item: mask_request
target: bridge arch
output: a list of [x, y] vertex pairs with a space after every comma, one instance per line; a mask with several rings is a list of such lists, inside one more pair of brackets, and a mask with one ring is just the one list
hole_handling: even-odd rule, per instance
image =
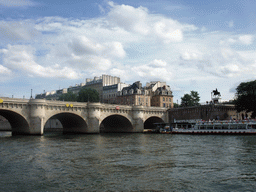
[[131, 132], [133, 131], [133, 127], [131, 122], [127, 117], [120, 115], [115, 114], [113, 115], [108, 116], [101, 122], [100, 127], [100, 132], [103, 133], [126, 133]]
[[144, 129], [154, 129], [155, 128], [154, 123], [164, 123], [164, 120], [162, 118], [155, 116], [151, 116], [153, 117], [149, 117], [144, 123]]
[[16, 112], [9, 110], [2, 109], [4, 110], [0, 110], [0, 115], [7, 119], [11, 126], [12, 134], [12, 135], [21, 134], [30, 134], [29, 123], [26, 118], [22, 115]]
[[54, 115], [50, 117], [45, 121], [44, 126], [44, 128], [48, 120], [53, 119], [58, 119], [62, 125], [63, 129], [63, 133], [87, 133], [88, 131], [88, 126], [85, 120], [80, 116], [76, 114], [67, 112], [63, 112]]

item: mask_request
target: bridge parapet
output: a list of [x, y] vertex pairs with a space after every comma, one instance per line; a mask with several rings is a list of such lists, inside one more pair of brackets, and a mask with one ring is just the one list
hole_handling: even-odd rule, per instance
[[21, 105], [23, 106], [28, 104], [29, 100], [27, 99], [22, 99], [6, 98], [0, 98], [2, 101], [2, 103], [0, 103], [2, 107], [6, 107], [15, 105], [19, 106]]

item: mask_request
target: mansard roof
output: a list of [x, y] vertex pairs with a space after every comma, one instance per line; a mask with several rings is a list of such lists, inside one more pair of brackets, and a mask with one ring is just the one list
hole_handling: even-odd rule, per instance
[[164, 86], [162, 87], [158, 87], [156, 91], [155, 90], [155, 95], [164, 95], [173, 96], [172, 93], [172, 92], [169, 87], [168, 85], [168, 87]]
[[136, 93], [137, 93], [138, 90], [142, 89], [142, 83], [141, 85], [140, 81], [138, 81], [136, 82], [131, 85], [127, 87], [123, 88], [123, 91], [127, 90], [125, 91], [130, 92], [128, 91], [133, 90], [135, 94]]

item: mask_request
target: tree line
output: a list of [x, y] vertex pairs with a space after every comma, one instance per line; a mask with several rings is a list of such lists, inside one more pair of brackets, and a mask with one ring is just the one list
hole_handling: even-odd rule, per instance
[[252, 113], [251, 117], [254, 118], [256, 117], [256, 80], [253, 81], [245, 82], [240, 83], [236, 89], [236, 93], [234, 103], [237, 111], [240, 112], [245, 111], [246, 113], [251, 112], [253, 112]]
[[69, 101], [86, 102], [99, 102], [99, 94], [95, 89], [87, 88], [83, 88], [77, 93], [79, 94], [76, 94], [70, 91], [67, 93], [61, 95], [58, 100], [65, 101]]

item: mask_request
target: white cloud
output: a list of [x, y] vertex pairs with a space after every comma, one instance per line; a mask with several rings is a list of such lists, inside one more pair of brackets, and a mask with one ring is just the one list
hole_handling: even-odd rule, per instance
[[189, 50], [187, 51], [186, 51], [182, 53], [181, 54], [181, 59], [184, 60], [190, 61], [191, 60], [202, 60], [203, 54], [199, 52]]
[[130, 32], [138, 33], [145, 36], [152, 36], [152, 35], [161, 39], [166, 43], [175, 42], [179, 42], [183, 40], [183, 31], [193, 31], [198, 29], [193, 25], [182, 24], [170, 18], [167, 18], [163, 16], [151, 14], [149, 12], [146, 8], [142, 7], [135, 8], [131, 6], [127, 5], [116, 5], [112, 2], [110, 2], [111, 9], [109, 13], [107, 18], [112, 25], [120, 27]]
[[96, 52], [101, 52], [103, 48], [103, 46], [98, 43], [94, 43], [84, 36], [81, 36], [83, 37], [73, 38], [69, 44], [74, 54], [77, 55], [92, 54], [94, 55], [98, 53]]
[[165, 41], [165, 42], [169, 43], [171, 41], [176, 41], [178, 42], [183, 40], [183, 34], [181, 30], [182, 29], [177, 29], [177, 27], [173, 27], [175, 28], [171, 27], [176, 24], [172, 21], [167, 22], [165, 21], [159, 22], [155, 23], [154, 28], [154, 29], [156, 33], [159, 37], [164, 39]]
[[9, 67], [13, 71], [21, 71], [23, 75], [27, 76], [28, 75], [43, 77], [62, 78], [76, 79], [79, 75], [73, 69], [66, 67], [59, 68], [61, 67], [55, 65], [55, 67], [45, 67], [36, 63], [34, 54], [34, 49], [29, 46], [21, 45], [16, 45], [14, 46], [8, 45], [7, 49], [3, 49], [2, 48], [1, 53], [3, 53], [3, 63], [4, 65]]
[[71, 40], [71, 41], [69, 44], [69, 46], [74, 54], [79, 56], [84, 55], [96, 55], [101, 56], [106, 58], [111, 57], [116, 58], [114, 57], [120, 58], [124, 58], [126, 54], [123, 48], [123, 47], [122, 43], [118, 42], [112, 42], [100, 43], [94, 42], [86, 37], [84, 36], [80, 36], [82, 37], [77, 37]]
[[0, 65], [0, 74], [3, 75], [7, 75], [11, 74], [11, 70], [10, 70], [2, 65]]
[[13, 76], [13, 74], [11, 70], [6, 67], [2, 65], [0, 65], [0, 82], [5, 82], [7, 80], [11, 79]]
[[241, 43], [247, 45], [249, 45], [253, 43], [254, 37], [255, 36], [249, 35], [240, 35], [242, 36], [238, 36], [240, 37], [238, 38]]
[[134, 75], [135, 76], [139, 76], [141, 80], [142, 79], [147, 80], [149, 81], [159, 79], [157, 80], [168, 81], [171, 79], [172, 75], [172, 74], [168, 69], [167, 71], [166, 64], [167, 66], [166, 62], [159, 60], [155, 60], [147, 64], [139, 66], [132, 67], [131, 69]]
[[108, 55], [113, 57], [124, 58], [126, 55], [126, 53], [123, 47], [122, 43], [118, 42], [109, 42], [111, 43], [106, 43], [105, 46], [104, 55]]
[[29, 20], [23, 21], [2, 21], [4, 20], [0, 21], [0, 39], [1, 37], [2, 41], [6, 41], [8, 39], [12, 41], [25, 40], [30, 40], [32, 39], [40, 33], [34, 28], [34, 24], [33, 21]]
[[164, 61], [155, 59], [155, 60], [148, 64], [150, 65], [147, 65], [154, 68], [161, 67], [166, 67], [167, 63]]
[[113, 66], [112, 65], [112, 60], [116, 58], [121, 58], [121, 59], [125, 57], [126, 53], [124, 50], [122, 43], [118, 42], [114, 42], [98, 43], [88, 39], [88, 38], [84, 36], [80, 36], [73, 39], [71, 41], [68, 45], [69, 46], [71, 55], [67, 62], [71, 65], [71, 64], [75, 66], [81, 70], [89, 69], [96, 70], [98, 69], [103, 71], [108, 69]]
[[130, 78], [129, 71], [128, 71], [124, 69], [116, 68], [114, 68], [110, 70], [111, 75], [120, 77], [123, 79], [121, 79], [122, 81], [131, 80]]
[[240, 68], [237, 64], [231, 64], [224, 66], [220, 67], [220, 71], [221, 69], [222, 73], [226, 73], [225, 74], [233, 76], [235, 73], [239, 72]]
[[104, 71], [108, 69], [112, 66], [112, 64], [111, 60], [100, 57], [93, 55], [78, 56], [72, 55], [72, 56], [68, 61], [69, 64], [79, 70], [85, 71], [88, 70], [92, 71], [93, 70], [99, 70]]
[[233, 36], [228, 38], [224, 40], [222, 40], [220, 41], [220, 45], [224, 45], [228, 46], [226, 45], [238, 44], [251, 45], [253, 42], [255, 38], [254, 35], [233, 35]]
[[122, 81], [124, 81], [132, 83], [135, 81], [143, 81], [144, 83], [147, 81], [154, 81], [158, 80], [163, 81], [168, 81], [172, 79], [173, 75], [171, 71], [166, 68], [168, 64], [164, 61], [155, 59], [147, 64], [137, 65], [139, 66], [134, 65], [134, 66], [121, 65], [117, 68], [114, 68], [110, 70], [110, 74], [114, 76], [118, 76], [121, 77]]
[[183, 69], [183, 76], [187, 76], [191, 79], [189, 72], [193, 70], [193, 73], [200, 73], [200, 77], [207, 79], [207, 74], [213, 76], [221, 78], [238, 77], [248, 72], [248, 70], [251, 66], [253, 60], [246, 55], [239, 52], [230, 47], [229, 44], [217, 44], [218, 40], [216, 40], [216, 45], [210, 45], [211, 41], [206, 41], [210, 44], [208, 45], [204, 42], [199, 43], [199, 41], [195, 44], [188, 42], [189, 46], [185, 47], [181, 46], [180, 53], [180, 67], [186, 67], [189, 71]]
[[135, 8], [131, 6], [127, 5], [115, 5], [112, 1], [108, 4], [112, 7], [109, 13], [108, 12], [108, 17], [109, 21], [116, 25], [125, 29], [128, 31], [131, 31], [139, 33], [144, 35], [148, 34], [149, 30], [148, 21], [148, 11], [147, 9], [143, 7]]

